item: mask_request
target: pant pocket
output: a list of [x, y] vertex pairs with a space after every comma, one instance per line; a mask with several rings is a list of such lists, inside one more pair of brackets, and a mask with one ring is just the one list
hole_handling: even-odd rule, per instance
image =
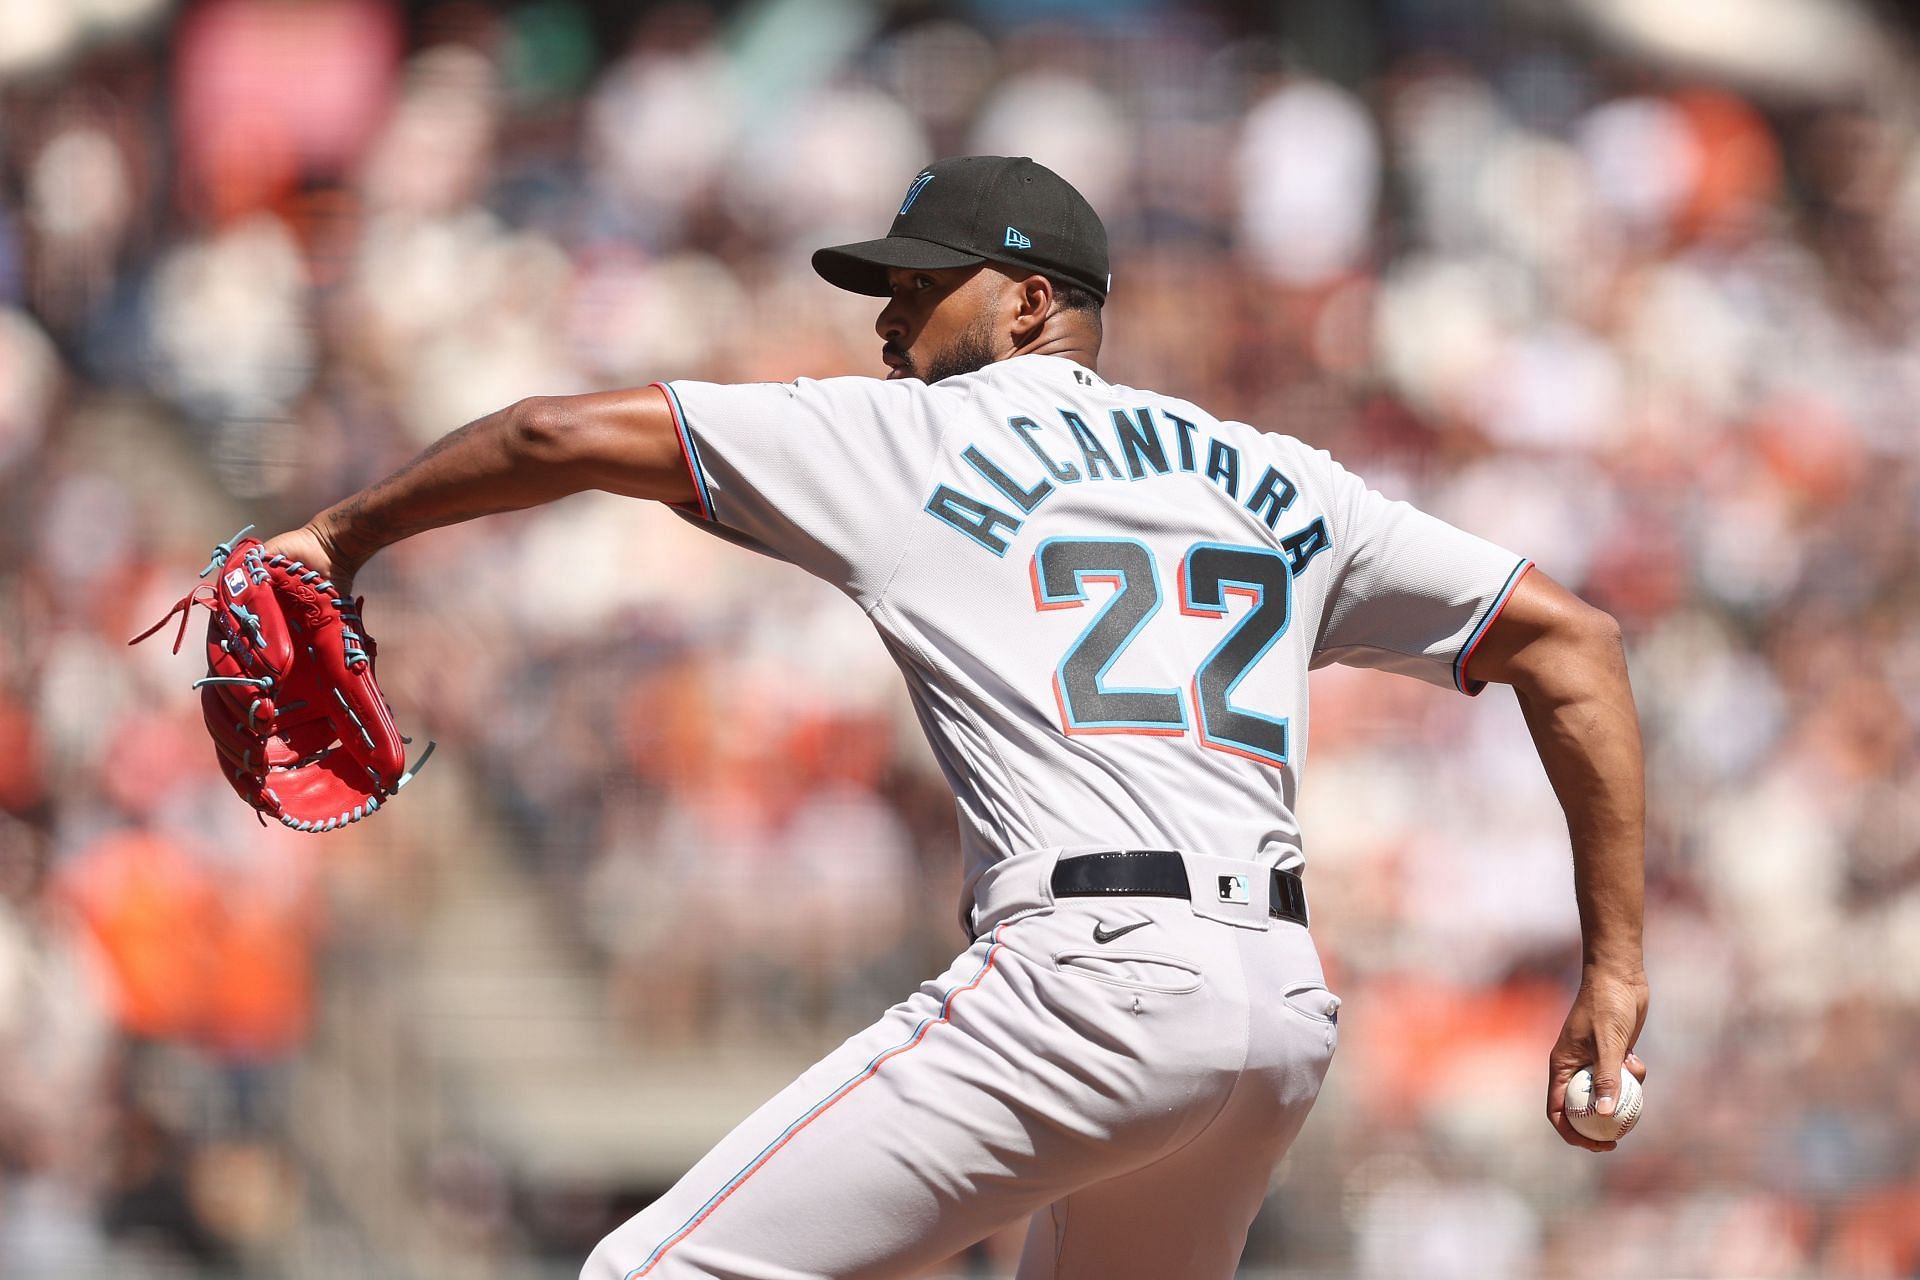
[[1201, 972], [1195, 965], [1173, 956], [1142, 952], [1082, 951], [1057, 952], [1052, 959], [1056, 969], [1067, 974], [1120, 987], [1170, 994], [1182, 994], [1198, 990], [1203, 981]]
[[1314, 984], [1302, 984], [1289, 989], [1284, 996], [1285, 1004], [1295, 1013], [1309, 1020], [1328, 1026], [1336, 1026], [1341, 999], [1322, 986]]
[[[1300, 984], [1287, 989], [1283, 998], [1289, 1020], [1324, 1051], [1317, 1064], [1319, 1077], [1323, 1078], [1339, 1041], [1338, 1016], [1341, 999], [1319, 984]], [[1317, 1079], [1313, 1089], [1317, 1092]]]

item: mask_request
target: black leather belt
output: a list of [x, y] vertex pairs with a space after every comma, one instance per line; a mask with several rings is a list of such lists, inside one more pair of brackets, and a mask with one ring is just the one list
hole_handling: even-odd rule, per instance
[[[1054, 897], [1147, 896], [1194, 900], [1184, 861], [1178, 852], [1165, 850], [1115, 850], [1059, 858], [1050, 878]], [[1297, 873], [1276, 869], [1271, 871], [1270, 915], [1308, 925], [1308, 914], [1302, 879]], [[1203, 887], [1205, 892], [1220, 901], [1244, 901], [1247, 885], [1229, 883], [1242, 878], [1222, 875], [1220, 885]], [[1258, 873], [1250, 866], [1249, 876]]]

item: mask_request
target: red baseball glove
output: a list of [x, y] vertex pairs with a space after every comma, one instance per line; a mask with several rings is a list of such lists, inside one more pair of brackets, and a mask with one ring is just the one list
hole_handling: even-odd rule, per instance
[[206, 640], [209, 674], [195, 683], [222, 772], [237, 793], [261, 814], [302, 832], [328, 832], [375, 812], [413, 777], [433, 749], [432, 742], [411, 769], [405, 764], [404, 744], [375, 678], [376, 645], [361, 621], [361, 600], [347, 601], [326, 577], [279, 553], [268, 554], [249, 526], [216, 548], [202, 578], [217, 572], [216, 582], [198, 586], [152, 627], [128, 643], [138, 643], [158, 631], [177, 613], [183, 617], [172, 651], [178, 652], [195, 603], [210, 610]]

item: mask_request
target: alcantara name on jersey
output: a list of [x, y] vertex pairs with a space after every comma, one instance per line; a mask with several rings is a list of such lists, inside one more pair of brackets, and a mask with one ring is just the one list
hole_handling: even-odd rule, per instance
[[[1202, 474], [1232, 499], [1241, 500], [1241, 454], [1237, 446], [1202, 432], [1195, 423], [1161, 408], [1158, 413], [1168, 428], [1163, 434], [1153, 409], [1111, 410], [1112, 449], [1077, 411], [1056, 409], [1059, 426], [1049, 426], [1049, 415], [1014, 415], [1005, 424], [1035, 460], [1026, 475], [1016, 477], [972, 443], [962, 453], [963, 460], [981, 477], [993, 500], [987, 500], [943, 483], [932, 492], [923, 509], [996, 556], [1003, 556], [1028, 517], [1063, 485], [1102, 480], [1137, 481], [1177, 473]], [[1296, 484], [1269, 464], [1252, 484], [1242, 505], [1273, 529], [1298, 496]], [[1323, 520], [1318, 518], [1279, 541], [1296, 569], [1332, 544]]]

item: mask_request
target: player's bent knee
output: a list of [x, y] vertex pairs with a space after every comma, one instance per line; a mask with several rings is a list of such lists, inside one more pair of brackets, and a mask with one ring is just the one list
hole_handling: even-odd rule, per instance
[[[588, 1257], [580, 1273], [580, 1280], [625, 1280], [636, 1273], [646, 1262], [645, 1252], [636, 1253], [634, 1239], [630, 1231], [620, 1228], [601, 1239]], [[647, 1274], [650, 1280], [693, 1280], [698, 1275], [678, 1265], [678, 1259], [662, 1258]]]
[[637, 1280], [642, 1273], [650, 1280], [741, 1280], [739, 1274], [724, 1265], [716, 1269], [711, 1259], [703, 1260], [694, 1255], [699, 1251], [690, 1246], [660, 1251], [653, 1246], [658, 1235], [634, 1226], [641, 1219], [636, 1217], [600, 1240], [582, 1267], [579, 1280]]
[[625, 1271], [616, 1263], [612, 1235], [601, 1239], [585, 1261], [580, 1272], [579, 1280], [624, 1280]]

